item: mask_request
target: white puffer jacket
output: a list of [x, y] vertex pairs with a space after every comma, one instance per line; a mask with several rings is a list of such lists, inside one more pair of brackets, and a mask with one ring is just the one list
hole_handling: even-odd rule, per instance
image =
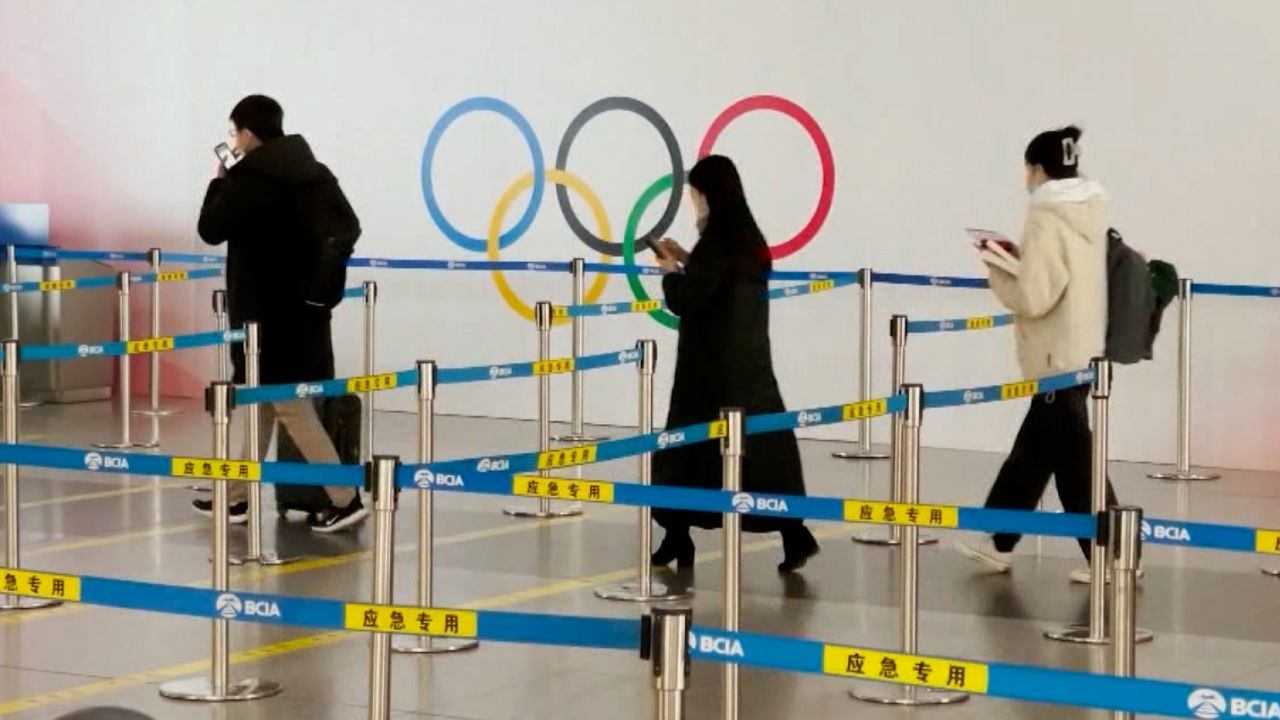
[[1019, 248], [1019, 258], [1011, 267], [1016, 273], [988, 264], [991, 290], [1014, 315], [1018, 357], [1024, 377], [1031, 379], [1082, 369], [1105, 352], [1107, 313], [1106, 258], [1106, 231], [1108, 227], [1105, 191], [1098, 183], [1083, 179], [1048, 180], [1033, 192]]

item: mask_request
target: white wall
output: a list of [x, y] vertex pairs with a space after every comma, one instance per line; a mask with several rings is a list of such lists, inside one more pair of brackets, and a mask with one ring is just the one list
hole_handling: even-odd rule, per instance
[[[367, 228], [360, 255], [475, 258], [443, 239], [424, 210], [418, 167], [427, 132], [445, 109], [471, 95], [493, 95], [512, 103], [530, 118], [549, 166], [566, 124], [588, 103], [610, 94], [642, 98], [669, 119], [691, 164], [704, 130], [718, 111], [743, 96], [773, 92], [802, 104], [824, 128], [835, 152], [836, 205], [820, 236], [781, 267], [858, 268], [972, 275], [980, 271], [960, 229], [977, 224], [1016, 232], [1025, 203], [1020, 158], [1034, 132], [1070, 121], [1085, 126], [1084, 167], [1112, 190], [1115, 222], [1135, 245], [1204, 280], [1279, 284], [1280, 246], [1269, 236], [1280, 221], [1280, 157], [1273, 132], [1280, 123], [1280, 55], [1272, 38], [1280, 13], [1274, 0], [1049, 1], [991, 0], [982, 3], [728, 0], [715, 2], [542, 0], [538, 2], [317, 2], [313, 0], [89, 3], [0, 0], [0, 71], [36, 85], [61, 122], [129, 182], [140, 183], [137, 154], [167, 166], [147, 207], [160, 231], [188, 237], [225, 114], [243, 93], [266, 91], [285, 103], [288, 129], [303, 132], [342, 179]], [[1208, 298], [1197, 304], [1195, 459], [1209, 464], [1280, 469], [1274, 437], [1280, 384], [1269, 371], [1280, 344], [1280, 301]], [[483, 274], [382, 273], [379, 366], [400, 369], [425, 356], [449, 365], [525, 359], [535, 350], [532, 327], [511, 314]], [[851, 399], [855, 388], [856, 290], [777, 304], [774, 319], [775, 357], [787, 400], [796, 407]], [[767, 236], [780, 242], [807, 219], [818, 189], [817, 158], [806, 136], [787, 119], [754, 113], [731, 125], [716, 148], [738, 160]], [[531, 166], [520, 136], [501, 118], [471, 115], [453, 126], [442, 143], [434, 171], [445, 211], [457, 226], [481, 234], [503, 189]], [[569, 167], [597, 190], [617, 237], [639, 191], [668, 169], [661, 145], [646, 123], [615, 112], [591, 122], [574, 147]], [[1114, 454], [1131, 460], [1172, 458], [1176, 318], [1170, 317], [1157, 362], [1121, 371], [1116, 386]], [[910, 376], [936, 388], [1014, 380], [1010, 335], [998, 331], [912, 340]], [[1005, 406], [930, 413], [926, 443], [997, 451], [1007, 448], [1022, 408]], [[981, 291], [882, 288], [876, 328], [886, 328], [890, 311], [937, 319], [997, 309]], [[447, 389], [440, 403], [446, 412], [524, 416], [533, 412], [534, 387], [520, 383]], [[549, 190], [532, 229], [504, 259], [568, 259], [587, 250], [569, 233]], [[591, 323], [589, 351], [618, 348], [644, 336], [661, 339], [664, 396], [675, 337], [645, 318], [615, 318]], [[622, 423], [634, 418], [633, 376], [616, 370], [589, 379], [589, 419]], [[512, 282], [527, 299], [567, 300], [568, 278], [519, 275]], [[353, 334], [339, 348], [344, 371], [358, 370], [357, 309], [341, 309], [339, 324]], [[628, 299], [624, 280], [613, 278], [605, 298]], [[671, 234], [687, 239], [692, 232], [686, 211]], [[386, 396], [382, 406], [409, 407], [411, 397]], [[568, 349], [568, 331], [557, 331], [558, 348]]]

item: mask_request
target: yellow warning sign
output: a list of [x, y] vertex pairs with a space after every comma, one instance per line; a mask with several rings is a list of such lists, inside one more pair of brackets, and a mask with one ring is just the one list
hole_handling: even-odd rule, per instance
[[844, 405], [842, 411], [842, 416], [844, 421], [852, 421], [876, 417], [885, 415], [888, 411], [888, 400], [883, 398]]
[[156, 281], [160, 283], [171, 282], [184, 281], [188, 279], [189, 275], [187, 271], [167, 271], [157, 273]]
[[58, 291], [71, 290], [76, 287], [76, 282], [73, 278], [68, 280], [43, 281], [38, 284], [41, 291]]
[[478, 617], [475, 611], [415, 607], [411, 606], [385, 606], [351, 603], [347, 603], [344, 608], [344, 628], [351, 630], [376, 631], [423, 635], [475, 638], [478, 630]]
[[129, 355], [170, 351], [175, 348], [175, 341], [173, 337], [159, 337], [155, 338], [147, 338], [128, 341], [126, 346], [127, 352]]
[[830, 279], [810, 282], [809, 289], [811, 293], [818, 293], [834, 289], [836, 284], [834, 280]]
[[970, 330], [992, 329], [995, 325], [995, 319], [991, 316], [975, 317], [966, 319], [966, 328]]
[[878, 502], [853, 499], [844, 501], [844, 518], [846, 522], [858, 522], [946, 528], [958, 528], [959, 512], [958, 507], [933, 505]]
[[354, 377], [347, 380], [347, 393], [358, 393], [371, 392], [392, 389], [398, 386], [398, 379], [396, 373], [388, 373], [377, 375]]
[[569, 317], [569, 306], [553, 306], [553, 319], [561, 319]]
[[541, 470], [546, 470], [595, 463], [598, 450], [596, 445], [584, 445], [543, 452], [539, 454], [537, 468]]
[[538, 376], [552, 375], [568, 373], [573, 371], [575, 367], [575, 362], [574, 358], [558, 358], [544, 361], [538, 361], [533, 364], [533, 375]]
[[81, 596], [80, 578], [75, 576], [38, 572], [7, 568], [0, 568], [0, 593], [78, 602]]
[[1256, 550], [1259, 553], [1272, 554], [1280, 554], [1280, 531], [1264, 529], [1256, 529]]
[[727, 436], [728, 425], [726, 420], [718, 420], [710, 423], [710, 429], [708, 437], [714, 439], [723, 438]]
[[985, 694], [988, 690], [989, 672], [988, 665], [940, 658], [892, 653], [873, 650], [826, 645], [823, 651], [823, 674], [887, 682]]
[[1011, 400], [1032, 397], [1038, 393], [1038, 381], [1025, 381], [1027, 382], [1010, 383], [1001, 386], [1001, 400]]
[[631, 303], [631, 311], [636, 313], [657, 311], [661, 308], [661, 301], [657, 300], [648, 300], [640, 301], [638, 300]]
[[546, 498], [559, 500], [610, 503], [614, 502], [614, 485], [610, 482], [564, 478], [547, 478], [535, 475], [515, 475], [512, 484], [512, 494], [517, 496]]
[[255, 462], [232, 460], [222, 460], [203, 458], [188, 458], [174, 457], [171, 463], [171, 476], [175, 477], [254, 482], [261, 481], [261, 465]]

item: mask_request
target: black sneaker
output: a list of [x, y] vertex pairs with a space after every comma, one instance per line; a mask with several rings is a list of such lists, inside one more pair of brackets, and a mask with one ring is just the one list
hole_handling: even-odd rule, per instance
[[[229, 505], [229, 523], [235, 525], [245, 524], [247, 522], [248, 508], [248, 503], [245, 501]], [[194, 511], [199, 514], [212, 519], [214, 515], [212, 501], [207, 499], [197, 499], [192, 502], [192, 506]]]
[[366, 520], [370, 513], [363, 505], [361, 498], [358, 494], [353, 501], [344, 508], [331, 507], [314, 515], [310, 522], [311, 530], [318, 533], [329, 534], [336, 533], [352, 527]]

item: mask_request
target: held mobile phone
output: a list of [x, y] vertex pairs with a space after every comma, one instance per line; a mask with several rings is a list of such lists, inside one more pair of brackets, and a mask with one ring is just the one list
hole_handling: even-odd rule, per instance
[[225, 168], [229, 169], [236, 161], [235, 153], [227, 143], [223, 142], [214, 147], [214, 151], [217, 156]]

